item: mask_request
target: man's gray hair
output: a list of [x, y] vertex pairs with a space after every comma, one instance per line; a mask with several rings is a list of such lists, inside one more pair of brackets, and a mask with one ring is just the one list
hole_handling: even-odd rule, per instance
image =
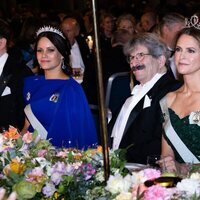
[[167, 51], [167, 47], [164, 42], [162, 42], [158, 35], [154, 33], [142, 33], [135, 35], [124, 47], [124, 54], [128, 57], [137, 46], [141, 45], [147, 48], [149, 54], [151, 54], [154, 58], [158, 58], [163, 55], [166, 59], [166, 61], [169, 57], [169, 52]]
[[185, 19], [184, 16], [178, 13], [169, 13], [165, 15], [164, 15], [161, 20], [159, 24], [161, 33], [162, 31], [163, 26], [171, 26], [177, 23], [185, 23]]

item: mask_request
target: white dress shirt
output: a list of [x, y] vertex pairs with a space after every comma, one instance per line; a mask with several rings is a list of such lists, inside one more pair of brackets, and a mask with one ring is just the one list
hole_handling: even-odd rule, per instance
[[5, 53], [1, 56], [0, 57], [0, 76], [2, 74], [4, 66], [7, 60], [8, 56], [8, 55], [9, 54]]
[[[178, 80], [178, 72], [176, 67], [174, 57], [174, 53], [171, 57], [170, 55], [169, 62], [169, 67], [170, 67], [175, 78], [176, 79]], [[169, 46], [168, 49], [170, 52], [174, 52], [173, 51]]]
[[[0, 57], [0, 77], [3, 71], [3, 69], [8, 57], [8, 55], [9, 54], [5, 53], [1, 56]], [[7, 85], [4, 90], [1, 95], [1, 96], [5, 96], [11, 94], [11, 91], [9, 87]]]
[[175, 56], [173, 56], [169, 58], [170, 66], [171, 69], [174, 75], [175, 79], [179, 80], [178, 79], [178, 72], [175, 64], [174, 57]]
[[137, 85], [133, 88], [132, 95], [134, 96], [129, 97], [125, 102], [121, 109], [114, 126], [113, 128], [111, 137], [113, 137], [113, 144], [112, 149], [114, 150], [118, 149], [123, 136], [124, 131], [130, 114], [133, 109], [142, 98], [146, 95], [144, 104], [146, 104], [142, 107], [145, 107], [150, 106], [150, 100], [146, 94], [154, 85], [164, 74], [159, 74], [157, 73], [152, 79], [143, 85]]
[[71, 49], [71, 53], [70, 58], [72, 68], [81, 68], [82, 72], [84, 72], [85, 67], [83, 61], [80, 51], [77, 41], [74, 41], [76, 42], [72, 45]]

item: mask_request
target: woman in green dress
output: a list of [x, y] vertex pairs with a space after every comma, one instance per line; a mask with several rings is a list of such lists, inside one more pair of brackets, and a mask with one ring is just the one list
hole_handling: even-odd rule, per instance
[[188, 172], [188, 163], [200, 164], [200, 93], [200, 29], [194, 27], [182, 29], [178, 35], [176, 44], [175, 53], [175, 63], [178, 71], [183, 77], [183, 85], [177, 90], [173, 92], [168, 93], [166, 97], [161, 100], [161, 106], [163, 114], [164, 120], [164, 132], [162, 140], [162, 154], [165, 158], [159, 162], [162, 164], [165, 160], [165, 167], [167, 171], [185, 174]]

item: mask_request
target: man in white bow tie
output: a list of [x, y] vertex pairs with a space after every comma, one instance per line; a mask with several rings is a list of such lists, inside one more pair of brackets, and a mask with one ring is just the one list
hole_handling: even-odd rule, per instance
[[126, 158], [128, 162], [133, 162], [146, 164], [147, 156], [155, 154], [158, 155], [161, 153], [161, 146], [162, 124], [159, 100], [167, 93], [179, 87], [180, 85], [174, 78], [167, 73], [165, 64], [168, 57], [167, 47], [154, 33], [144, 33], [135, 36], [133, 39], [128, 42], [124, 48], [124, 52], [128, 59], [132, 71], [136, 79], [140, 84], [135, 86], [132, 92], [132, 96], [127, 99], [116, 117], [113, 118], [109, 124], [109, 132], [111, 139], [111, 146], [113, 150], [120, 148], [127, 148]]
[[14, 50], [11, 51], [10, 44], [12, 40], [11, 36], [11, 32], [9, 24], [2, 20], [0, 20], [0, 132], [5, 129], [7, 129], [10, 125], [14, 126], [19, 129], [23, 128], [24, 120], [24, 114], [23, 107], [24, 109], [22, 90], [23, 92], [23, 76], [30, 72], [30, 76], [32, 74], [30, 69], [25, 65], [23, 64]]

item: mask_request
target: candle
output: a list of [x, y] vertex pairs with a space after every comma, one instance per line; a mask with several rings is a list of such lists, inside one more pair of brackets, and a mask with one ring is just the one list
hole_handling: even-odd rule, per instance
[[89, 35], [87, 38], [88, 42], [88, 46], [91, 51], [93, 48], [93, 43], [92, 36]]

